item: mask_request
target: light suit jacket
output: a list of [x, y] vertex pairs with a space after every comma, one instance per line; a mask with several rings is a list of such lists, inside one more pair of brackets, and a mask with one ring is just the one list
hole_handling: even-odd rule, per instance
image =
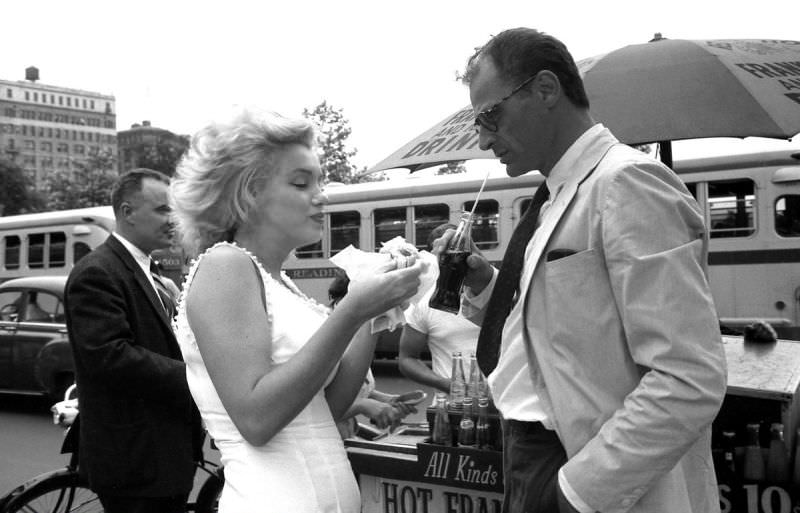
[[660, 163], [618, 142], [608, 130], [601, 130], [573, 165], [571, 177], [556, 197], [537, 232], [536, 241], [525, 261], [520, 296], [524, 298], [525, 338], [534, 386], [546, 398], [545, 405], [569, 458], [563, 469], [570, 486], [588, 505], [601, 512], [706, 513], [720, 510], [710, 446], [710, 427], [724, 397], [726, 386], [725, 359], [716, 315], [704, 267], [706, 256], [703, 217], [697, 204], [678, 177]]

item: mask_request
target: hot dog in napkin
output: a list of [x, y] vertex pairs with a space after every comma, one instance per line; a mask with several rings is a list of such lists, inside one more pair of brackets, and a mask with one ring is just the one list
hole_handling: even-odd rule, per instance
[[[332, 257], [331, 262], [344, 270], [351, 281], [357, 281], [365, 276], [373, 274], [383, 265], [390, 260], [394, 260], [398, 269], [414, 265], [417, 259], [421, 259], [425, 265], [420, 276], [421, 284], [417, 292], [408, 302], [417, 302], [435, 283], [438, 263], [436, 256], [424, 250], [420, 251], [399, 236], [382, 243], [382, 247], [378, 253], [361, 251], [351, 245]], [[392, 331], [406, 322], [404, 308], [396, 307], [371, 320], [371, 332], [375, 333], [384, 330]]]

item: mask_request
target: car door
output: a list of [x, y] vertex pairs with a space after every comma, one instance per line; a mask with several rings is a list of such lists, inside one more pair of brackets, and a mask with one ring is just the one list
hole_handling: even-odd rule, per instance
[[12, 388], [14, 379], [14, 359], [15, 349], [19, 324], [18, 319], [25, 301], [24, 291], [18, 290], [4, 290], [0, 292], [0, 389], [8, 389]]
[[25, 292], [24, 307], [19, 317], [13, 356], [12, 387], [21, 391], [42, 391], [42, 387], [36, 378], [36, 367], [40, 351], [44, 345], [55, 338], [60, 333], [66, 333], [63, 305], [60, 299], [52, 293], [42, 290], [29, 289]]

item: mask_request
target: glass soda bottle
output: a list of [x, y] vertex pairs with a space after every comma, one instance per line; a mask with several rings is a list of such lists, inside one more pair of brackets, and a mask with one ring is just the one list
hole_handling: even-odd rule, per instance
[[733, 431], [722, 431], [723, 467], [720, 473], [727, 478], [727, 481], [734, 481], [738, 478], [737, 473], [735, 455], [735, 443], [736, 433]]
[[463, 409], [458, 431], [458, 446], [467, 447], [475, 447], [476, 443], [476, 430], [474, 421], [472, 417], [472, 398], [466, 396], [463, 401]]
[[477, 447], [483, 449], [491, 447], [492, 443], [491, 436], [491, 427], [489, 421], [488, 413], [489, 399], [486, 397], [480, 397], [478, 400], [478, 410], [477, 419], [475, 427], [476, 437], [476, 443]]
[[784, 439], [784, 427], [782, 423], [772, 423], [770, 430], [770, 443], [766, 467], [766, 478], [768, 482], [773, 483], [783, 484], [789, 481], [789, 466], [788, 451]]
[[452, 354], [452, 363], [450, 383], [450, 402], [449, 406], [451, 410], [457, 411], [461, 411], [466, 393], [466, 381], [464, 371], [462, 352], [455, 350]]
[[765, 476], [765, 469], [763, 456], [759, 441], [759, 423], [752, 423], [746, 425], [747, 435], [747, 443], [745, 450], [743, 468], [743, 480], [751, 482], [760, 482], [764, 480]]
[[444, 250], [438, 255], [439, 273], [435, 289], [429, 302], [429, 307], [453, 313], [458, 313], [460, 308], [460, 299], [463, 283], [467, 270], [467, 258], [470, 253], [471, 230], [473, 221], [470, 212], [463, 212], [455, 233]]
[[447, 407], [447, 395], [443, 392], [437, 392], [435, 396], [435, 414], [432, 435], [431, 439], [432, 443], [448, 446], [452, 446], [452, 436], [451, 429]]

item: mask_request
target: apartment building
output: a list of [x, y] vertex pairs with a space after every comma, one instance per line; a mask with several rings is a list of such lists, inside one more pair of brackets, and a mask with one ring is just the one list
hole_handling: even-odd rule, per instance
[[41, 188], [45, 177], [54, 171], [71, 169], [76, 161], [82, 161], [103, 150], [111, 151], [113, 155], [117, 154], [115, 97], [95, 92], [38, 83], [39, 71], [35, 66], [25, 69], [25, 81], [15, 81], [0, 79], [0, 157], [15, 162], [23, 168], [37, 188]]

